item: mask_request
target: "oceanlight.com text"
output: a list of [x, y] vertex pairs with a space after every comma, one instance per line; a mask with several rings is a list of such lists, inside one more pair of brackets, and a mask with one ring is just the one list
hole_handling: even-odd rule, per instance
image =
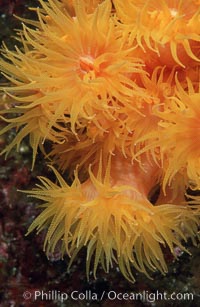
[[136, 301], [151, 302], [151, 303], [164, 300], [169, 301], [193, 301], [194, 297], [193, 293], [179, 293], [173, 292], [171, 293], [155, 291], [157, 292], [142, 291], [137, 293], [131, 292], [117, 292], [113, 290], [108, 292], [104, 291], [100, 294], [89, 290], [83, 292], [74, 290], [71, 293], [63, 292], [56, 290], [45, 291], [43, 290], [38, 290], [30, 291], [28, 290], [23, 293], [23, 298], [26, 300], [39, 301], [58, 301], [63, 302], [68, 300], [79, 301], [98, 301], [107, 300], [114, 301], [112, 300], [125, 301]]

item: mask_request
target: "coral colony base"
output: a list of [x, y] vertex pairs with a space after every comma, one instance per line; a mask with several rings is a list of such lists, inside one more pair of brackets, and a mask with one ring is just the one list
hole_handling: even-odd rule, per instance
[[[200, 191], [200, 2], [196, 0], [126, 0], [101, 1], [89, 0], [40, 0], [36, 9], [37, 21], [22, 20], [23, 29], [18, 31], [17, 38], [23, 46], [12, 51], [3, 45], [0, 66], [3, 74], [9, 82], [7, 86], [2, 86], [1, 118], [6, 124], [0, 134], [4, 134], [12, 128], [17, 132], [12, 142], [1, 152], [6, 155], [15, 147], [19, 148], [21, 141], [28, 136], [33, 152], [33, 168], [39, 147], [50, 164], [56, 177], [56, 183], [44, 177], [40, 177], [40, 182], [33, 191], [26, 191], [32, 196], [42, 200], [42, 211], [29, 228], [28, 234], [33, 231], [46, 231], [44, 246], [47, 255], [55, 250], [56, 246], [61, 246], [62, 253], [71, 257], [70, 265], [83, 246], [87, 249], [86, 268], [88, 277], [92, 268], [95, 277], [98, 265], [102, 266], [107, 273], [116, 262], [125, 278], [134, 282], [134, 268], [150, 277], [151, 271], [160, 270], [164, 275], [167, 271], [165, 252], [168, 248], [176, 256], [174, 250], [177, 246], [187, 252], [183, 244], [191, 238], [195, 245], [199, 240], [200, 197], [188, 195], [191, 190]], [[56, 168], [63, 172], [68, 172], [73, 179], [72, 185], [66, 183]], [[51, 149], [47, 152], [46, 143]], [[160, 187], [154, 193], [155, 187]]]

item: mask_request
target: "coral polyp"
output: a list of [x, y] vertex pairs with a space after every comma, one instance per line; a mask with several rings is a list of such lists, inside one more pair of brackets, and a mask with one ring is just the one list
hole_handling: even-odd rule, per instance
[[[141, 60], [129, 56], [130, 52], [128, 49], [123, 49], [123, 45], [113, 21], [110, 17], [111, 11], [111, 4], [108, 0], [103, 3], [91, 14], [87, 14], [84, 6], [75, 5], [76, 18], [64, 14], [50, 0], [49, 5], [42, 1], [43, 10], [37, 12], [40, 23], [37, 29], [33, 29], [24, 25], [23, 30], [20, 34], [20, 39], [24, 46], [24, 53], [16, 47], [16, 51], [10, 51], [5, 47], [3, 53], [10, 62], [4, 61], [0, 63], [1, 68], [11, 81], [13, 85], [3, 89], [16, 101], [15, 110], [22, 115], [18, 119], [16, 124], [13, 123], [5, 129], [13, 127], [19, 128], [28, 122], [30, 122], [25, 131], [35, 140], [31, 144], [35, 154], [40, 141], [47, 139], [58, 143], [66, 138], [63, 134], [63, 124], [70, 123], [72, 131], [76, 134], [75, 128], [81, 126], [81, 120], [93, 118], [101, 106], [105, 118], [112, 119], [113, 110], [117, 111], [125, 100], [129, 100], [133, 92], [140, 96], [144, 95], [144, 90], [139, 88], [136, 83], [127, 77], [128, 73], [143, 73]], [[48, 124], [40, 124], [40, 121], [35, 120], [37, 112], [44, 114], [43, 122]], [[14, 141], [6, 151], [21, 141], [24, 135]], [[96, 116], [93, 121], [98, 128], [103, 126]], [[44, 15], [43, 9], [49, 15]], [[33, 127], [30, 126], [33, 118]], [[92, 27], [94, 32], [89, 32]], [[36, 62], [41, 64], [36, 66]]]
[[[39, 177], [40, 183], [31, 191], [26, 191], [29, 195], [42, 201], [41, 212], [29, 228], [28, 233], [46, 231], [44, 249], [47, 255], [59, 247], [63, 255], [67, 254], [71, 258], [69, 267], [82, 247], [86, 249], [86, 268], [88, 279], [92, 268], [95, 278], [100, 264], [107, 273], [114, 265], [118, 265], [125, 278], [133, 282], [136, 270], [151, 278], [151, 272], [158, 270], [163, 274], [167, 273], [166, 249], [176, 258], [174, 250], [177, 246], [182, 250], [188, 252], [186, 242], [191, 239], [195, 245], [199, 238], [198, 230], [200, 218], [199, 202], [200, 178], [200, 149], [199, 145], [200, 131], [199, 109], [200, 91], [200, 26], [200, 5], [198, 1], [112, 0], [92, 1], [78, 0], [71, 1], [61, 0], [39, 0], [40, 7], [33, 9], [37, 15], [37, 21], [22, 20], [23, 28], [17, 34], [17, 39], [22, 46], [11, 51], [3, 44], [0, 66], [7, 83], [1, 86], [2, 99], [0, 114], [5, 126], [0, 133], [3, 134], [15, 129], [16, 135], [12, 141], [2, 152], [6, 156], [28, 136], [33, 152], [33, 167], [37, 160], [37, 154], [39, 150], [50, 163], [56, 178], [56, 183], [45, 177]], [[71, 185], [63, 179], [56, 168], [69, 176]], [[195, 190], [197, 196], [190, 196], [190, 190]]]
[[160, 1], [152, 0], [148, 1], [142, 0], [137, 1], [131, 0], [124, 2], [120, 0], [114, 0], [118, 17], [122, 25], [123, 34], [127, 36], [128, 44], [137, 44], [145, 53], [149, 52], [150, 59], [154, 61], [156, 57], [159, 64], [173, 66], [177, 64], [184, 67], [199, 62], [199, 52], [200, 32], [196, 27], [199, 22], [199, 2], [192, 0], [185, 1], [179, 0], [172, 1], [170, 0], [164, 0]]
[[[141, 171], [138, 165], [130, 167], [130, 163], [127, 159], [116, 156], [106, 168], [106, 173], [102, 177], [102, 164], [97, 171], [96, 177], [89, 169], [89, 179], [81, 184], [76, 175], [72, 186], [68, 186], [58, 173], [54, 170], [59, 183], [59, 187], [46, 178], [40, 177], [41, 184], [37, 189], [29, 192], [33, 196], [41, 199], [45, 202], [42, 206], [44, 210], [31, 225], [29, 232], [36, 228], [38, 232], [47, 227], [48, 231], [45, 238], [44, 247], [47, 253], [53, 252], [57, 244], [61, 239], [63, 255], [67, 252], [71, 258], [70, 265], [81, 247], [87, 246], [87, 255], [86, 264], [88, 277], [91, 268], [92, 256], [94, 256], [93, 272], [95, 277], [98, 264], [101, 263], [106, 272], [113, 266], [113, 262], [117, 262], [123, 275], [130, 281], [134, 281], [131, 265], [149, 277], [148, 270], [154, 271], [158, 269], [163, 273], [167, 273], [167, 266], [163, 255], [162, 248], [167, 246], [174, 255], [174, 247], [178, 246], [185, 251], [180, 239], [186, 240], [190, 237], [195, 236], [198, 228], [198, 210], [183, 204], [177, 206], [173, 204], [164, 204], [157, 206], [152, 205], [148, 199], [147, 195], [154, 181], [146, 182], [145, 171]], [[149, 175], [156, 172], [157, 166], [148, 167]], [[126, 176], [118, 174], [116, 182], [116, 172], [120, 171], [123, 166]], [[137, 174], [140, 173], [140, 181], [144, 178], [144, 182], [138, 182]], [[184, 219], [185, 232], [181, 228], [181, 224]]]

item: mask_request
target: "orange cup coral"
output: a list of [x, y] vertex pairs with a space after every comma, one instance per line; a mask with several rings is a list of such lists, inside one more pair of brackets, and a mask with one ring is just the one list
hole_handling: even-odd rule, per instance
[[[183, 242], [191, 238], [195, 244], [198, 239], [198, 230], [200, 214], [198, 197], [188, 198], [186, 191], [190, 189], [200, 190], [199, 169], [200, 153], [198, 142], [200, 125], [198, 104], [200, 97], [199, 71], [200, 63], [200, 36], [198, 24], [200, 19], [200, 6], [197, 1], [188, 0], [186, 5], [182, 0], [172, 1], [127, 1], [113, 0], [92, 1], [78, 0], [71, 1], [61, 0], [40, 0], [41, 8], [35, 9], [39, 21], [25, 21], [18, 37], [23, 47], [10, 52], [5, 45], [1, 54], [6, 58], [0, 60], [1, 70], [10, 83], [1, 89], [6, 98], [2, 104], [1, 117], [7, 124], [0, 134], [15, 128], [17, 133], [15, 138], [2, 152], [8, 154], [13, 147], [18, 146], [24, 137], [29, 136], [31, 146], [33, 150], [33, 167], [37, 154], [38, 146], [62, 172], [68, 171], [74, 179], [72, 185], [68, 185], [53, 167], [58, 184], [40, 176], [40, 183], [35, 190], [26, 192], [43, 201], [43, 210], [30, 227], [28, 232], [47, 230], [44, 246], [47, 256], [59, 243], [63, 254], [67, 253], [71, 258], [70, 265], [81, 248], [87, 247], [86, 269], [88, 277], [92, 262], [95, 277], [99, 262], [107, 273], [114, 262], [118, 264], [123, 275], [130, 281], [134, 281], [133, 267], [149, 277], [150, 271], [160, 270], [164, 274], [168, 271], [164, 255], [164, 247], [168, 247], [173, 255], [176, 245], [185, 250]], [[155, 186], [161, 186], [155, 201], [152, 196]], [[47, 141], [52, 147], [47, 154], [44, 149]]]
[[199, 2], [195, 0], [189, 0], [185, 1], [177, 0], [163, 0], [159, 1], [153, 0], [129, 0], [125, 1], [117, 0], [113, 0], [116, 10], [118, 19], [124, 36], [126, 37], [129, 44], [135, 44], [147, 54], [148, 63], [150, 66], [155, 63], [171, 67], [177, 64], [183, 67], [187, 65], [196, 65], [193, 63], [199, 63], [199, 57], [200, 53], [199, 49], [200, 35], [200, 31], [197, 27], [199, 20]]
[[[47, 227], [48, 231], [45, 238], [44, 247], [47, 253], [53, 252], [60, 239], [62, 243], [62, 253], [67, 253], [71, 258], [70, 265], [81, 247], [87, 246], [87, 254], [86, 265], [88, 278], [93, 254], [94, 256], [94, 266], [93, 270], [95, 278], [98, 264], [100, 263], [107, 273], [115, 261], [123, 274], [129, 281], [134, 281], [131, 265], [149, 277], [148, 270], [154, 271], [158, 268], [163, 274], [167, 272], [167, 267], [161, 247], [168, 247], [175, 256], [174, 247], [178, 246], [183, 250], [185, 250], [180, 240], [187, 240], [187, 237], [195, 237], [198, 230], [198, 212], [196, 207], [188, 206], [184, 204], [177, 206], [173, 204], [164, 204], [155, 207], [148, 199], [149, 189], [156, 183], [151, 179], [157, 170], [157, 166], [144, 165], [145, 171], [141, 170], [139, 165], [132, 165], [127, 159], [115, 156], [108, 164], [105, 175], [102, 175], [102, 165], [100, 164], [96, 177], [89, 169], [89, 179], [81, 184], [76, 174], [72, 187], [68, 185], [54, 169], [59, 185], [56, 185], [47, 178], [40, 178], [42, 184], [36, 190], [27, 192], [33, 196], [41, 199], [46, 203], [41, 206], [45, 209], [35, 220], [30, 227], [28, 233], [36, 228], [38, 232]], [[185, 231], [180, 226], [184, 220]], [[150, 177], [146, 178], [147, 170]]]

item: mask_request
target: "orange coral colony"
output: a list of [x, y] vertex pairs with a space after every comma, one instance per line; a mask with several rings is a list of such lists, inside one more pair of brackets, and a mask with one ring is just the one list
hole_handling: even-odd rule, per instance
[[[165, 254], [166, 247], [175, 256], [175, 246], [187, 251], [184, 243], [191, 239], [195, 245], [200, 237], [198, 231], [200, 216], [199, 203], [200, 197], [187, 195], [191, 189], [200, 190], [200, 110], [199, 106], [200, 96], [200, 6], [199, 1], [112, 0], [93, 1], [77, 0], [72, 1], [62, 0], [39, 0], [41, 7], [35, 9], [38, 21], [23, 21], [23, 28], [17, 35], [23, 46], [12, 51], [3, 45], [0, 67], [8, 81], [8, 85], [0, 88], [4, 96], [1, 109], [1, 117], [7, 124], [0, 134], [5, 133], [11, 129], [16, 129], [16, 138], [1, 152], [6, 155], [28, 135], [33, 152], [33, 168], [36, 161], [38, 147], [50, 161], [58, 183], [54, 183], [47, 178], [40, 176], [40, 182], [35, 189], [26, 193], [43, 201], [42, 211], [29, 228], [28, 232], [46, 230], [44, 249], [48, 255], [59, 245], [63, 253], [71, 257], [70, 266], [79, 251], [83, 247], [87, 248], [86, 269], [88, 277], [92, 266], [95, 277], [99, 263], [107, 273], [115, 262], [123, 274], [129, 281], [134, 281], [134, 271], [138, 270], [150, 277], [151, 271], [159, 270], [163, 274], [167, 273]], [[57, 171], [56, 167], [63, 172], [67, 172], [74, 180], [70, 186]], [[51, 149], [47, 153], [46, 142]]]

